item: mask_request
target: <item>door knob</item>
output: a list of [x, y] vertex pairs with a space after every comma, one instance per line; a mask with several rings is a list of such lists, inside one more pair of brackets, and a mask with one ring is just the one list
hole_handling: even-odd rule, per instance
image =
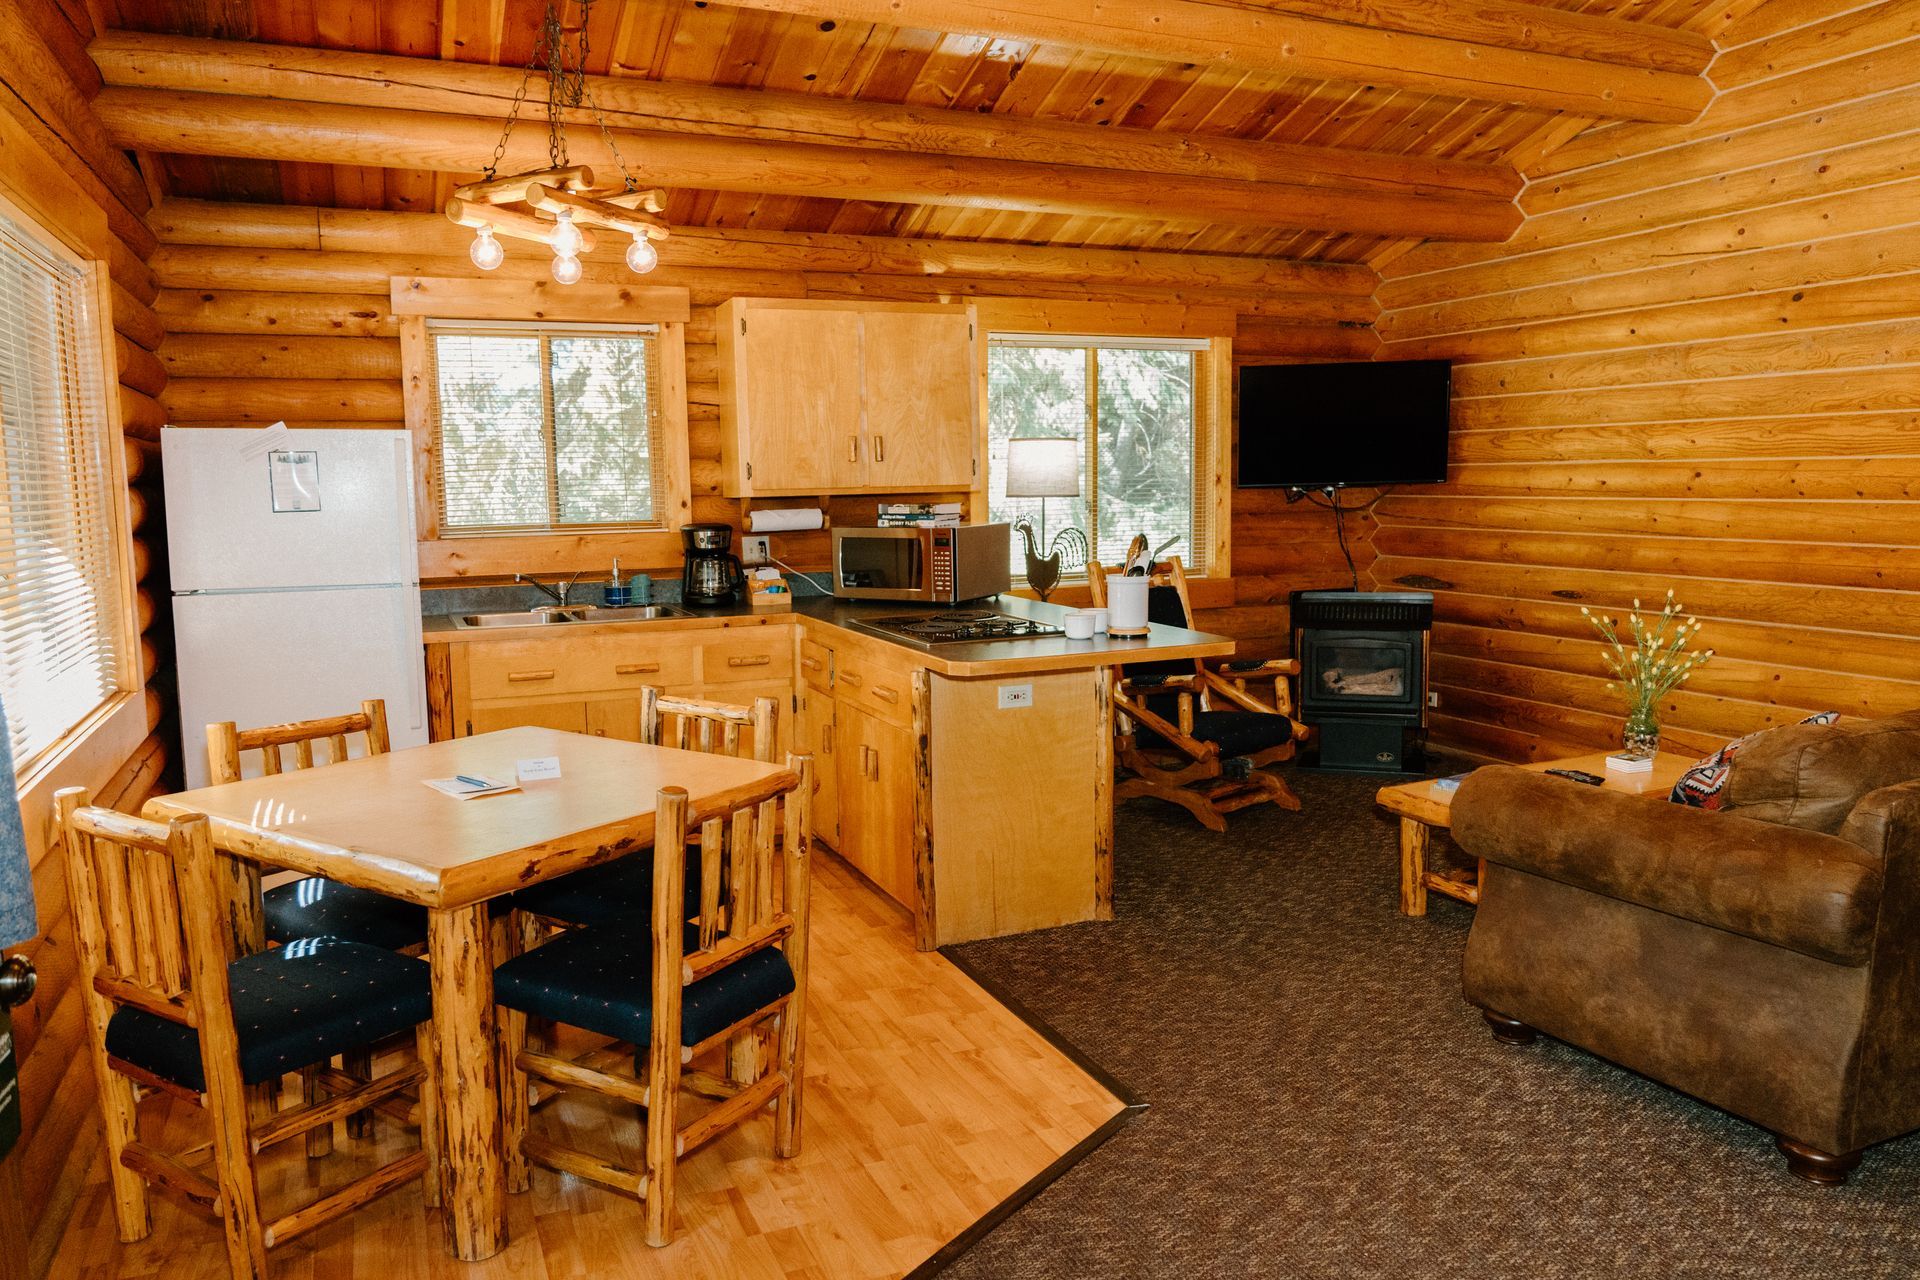
[[31, 998], [37, 985], [37, 975], [32, 963], [23, 956], [8, 956], [0, 965], [0, 1008], [8, 1008], [22, 1004]]

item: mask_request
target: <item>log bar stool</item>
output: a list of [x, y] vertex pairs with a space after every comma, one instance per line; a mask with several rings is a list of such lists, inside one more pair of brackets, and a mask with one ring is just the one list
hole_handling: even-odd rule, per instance
[[[643, 1201], [648, 1243], [661, 1247], [671, 1240], [676, 1162], [682, 1156], [775, 1103], [774, 1152], [783, 1159], [798, 1152], [807, 953], [809, 803], [812, 758], [789, 755], [793, 777], [764, 802], [698, 814], [702, 876], [699, 909], [691, 922], [682, 907], [690, 820], [687, 791], [671, 786], [658, 792], [650, 932], [619, 924], [576, 929], [499, 966], [495, 972], [509, 1190], [528, 1189], [528, 1159], [603, 1185]], [[647, 1108], [644, 1169], [634, 1170], [528, 1132], [529, 1076], [565, 1088], [581, 1088]], [[769, 1070], [744, 1079], [736, 1070], [723, 1075], [692, 1068], [698, 1056], [768, 1032], [778, 1040]], [[577, 1059], [528, 1049], [524, 1030], [530, 1013], [612, 1039]], [[682, 1120], [682, 1089], [720, 1101], [699, 1115]], [[633, 1075], [608, 1070], [627, 1060], [636, 1064]], [[777, 840], [782, 815], [786, 839]]]
[[[396, 1104], [401, 1089], [430, 1087], [430, 991], [427, 965], [382, 948], [331, 938], [298, 939], [271, 951], [234, 958], [229, 883], [222, 877], [205, 817], [184, 815], [164, 825], [89, 806], [85, 790], [72, 787], [55, 796], [65, 846], [83, 1006], [104, 1121], [112, 1196], [121, 1241], [139, 1241], [151, 1232], [147, 1193], [154, 1187], [222, 1218], [232, 1275], [242, 1280], [267, 1277], [267, 1249], [341, 1216], [416, 1177], [425, 1177], [428, 1202], [437, 1201], [437, 1099], [422, 1099], [422, 1148], [271, 1221], [263, 1216], [256, 1165], [258, 1151], [371, 1106]], [[423, 1057], [370, 1082], [335, 1077], [333, 1097], [249, 1123], [246, 1089], [413, 1028]], [[213, 1177], [139, 1139], [136, 1083], [201, 1104], [211, 1120]]]
[[[328, 935], [405, 952], [424, 950], [427, 926], [425, 909], [371, 891], [342, 885], [319, 877], [308, 877], [275, 887], [260, 895], [264, 916], [254, 948], [265, 942], [282, 943], [294, 938]], [[315, 767], [315, 743], [326, 741], [329, 756], [318, 763], [337, 763], [347, 758], [349, 733], [365, 733], [367, 755], [385, 754], [390, 748], [383, 699], [363, 700], [360, 713], [245, 730], [228, 721], [206, 727], [210, 779], [215, 784], [233, 783], [242, 777], [241, 752], [260, 751], [264, 775], [284, 772], [283, 748], [293, 746], [296, 770]], [[241, 900], [253, 900], [242, 885]]]
[[[650, 685], [641, 689], [640, 741], [645, 744], [717, 752], [736, 757], [742, 754], [743, 730], [750, 733], [752, 758], [771, 764], [776, 758], [778, 705], [774, 698], [761, 697], [750, 706], [664, 696]], [[510, 906], [531, 916], [571, 925], [609, 924], [646, 919], [654, 883], [653, 856], [650, 850], [534, 886], [513, 896]], [[700, 858], [690, 855], [683, 881], [689, 917], [698, 911], [701, 887]]]

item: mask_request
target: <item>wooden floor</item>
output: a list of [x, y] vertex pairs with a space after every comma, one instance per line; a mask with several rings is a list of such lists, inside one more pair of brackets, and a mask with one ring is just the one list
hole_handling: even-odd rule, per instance
[[[274, 1275], [289, 1280], [499, 1280], [808, 1277], [836, 1280], [904, 1275], [1120, 1110], [1120, 1103], [942, 957], [913, 952], [908, 917], [833, 858], [821, 856], [816, 881], [805, 1130], [801, 1156], [784, 1163], [771, 1158], [771, 1116], [729, 1133], [682, 1164], [679, 1238], [658, 1251], [643, 1243], [640, 1207], [587, 1184], [536, 1168], [532, 1193], [510, 1198], [511, 1244], [482, 1264], [457, 1263], [443, 1251], [438, 1217], [423, 1209], [417, 1188], [402, 1189], [353, 1217], [273, 1251]], [[131, 1247], [117, 1244], [101, 1166], [97, 1163], [51, 1268], [54, 1280], [214, 1280], [227, 1274], [218, 1226], [156, 1196], [152, 1237]], [[365, 1142], [309, 1166], [296, 1141], [276, 1149], [263, 1187], [270, 1204], [351, 1178], [374, 1159]], [[582, 1144], [606, 1143], [637, 1164], [640, 1127], [631, 1113], [571, 1095], [536, 1114], [535, 1127], [562, 1125]], [[143, 1103], [143, 1132], [181, 1148], [206, 1140], [194, 1108], [155, 1096]], [[387, 1146], [412, 1142], [411, 1131], [382, 1121]]]

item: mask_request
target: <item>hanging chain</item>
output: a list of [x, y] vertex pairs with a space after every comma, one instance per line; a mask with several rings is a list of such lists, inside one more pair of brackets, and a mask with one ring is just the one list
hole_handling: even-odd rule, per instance
[[586, 105], [621, 175], [626, 192], [638, 190], [638, 182], [624, 161], [603, 114], [587, 83], [586, 65], [590, 47], [590, 17], [594, 0], [581, 0], [580, 35], [569, 67], [566, 31], [562, 20], [567, 0], [548, 0], [540, 36], [517, 89], [501, 136], [484, 176], [493, 181], [525, 98], [534, 69], [544, 64], [547, 77], [547, 117], [550, 168], [565, 168], [569, 163], [565, 132], [565, 111]]

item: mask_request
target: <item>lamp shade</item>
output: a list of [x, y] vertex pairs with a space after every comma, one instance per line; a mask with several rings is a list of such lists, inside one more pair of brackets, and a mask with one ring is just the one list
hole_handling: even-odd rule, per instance
[[1016, 437], [1008, 441], [1005, 493], [1007, 497], [1067, 497], [1080, 495], [1079, 468], [1079, 442], [1071, 438], [1049, 437], [1042, 438]]

